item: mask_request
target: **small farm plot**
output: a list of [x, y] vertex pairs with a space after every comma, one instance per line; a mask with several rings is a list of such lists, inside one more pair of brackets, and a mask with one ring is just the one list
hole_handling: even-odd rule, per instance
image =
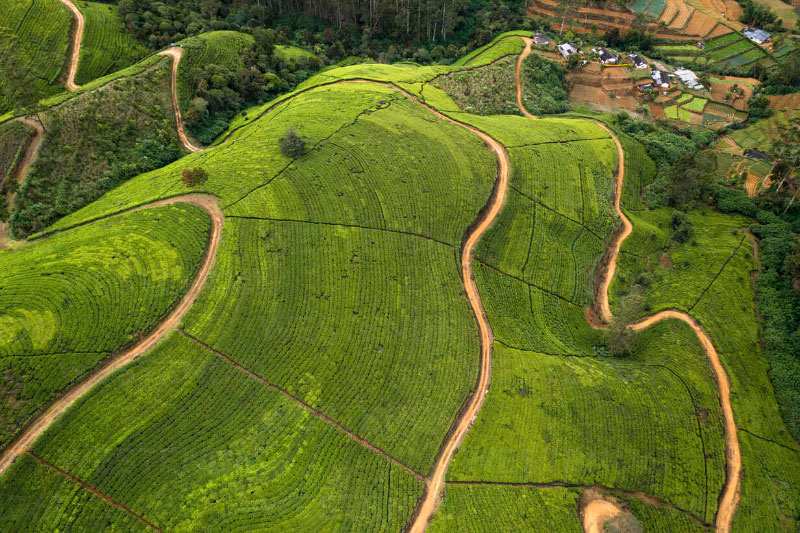
[[468, 531], [474, 533], [494, 533], [500, 531], [530, 531], [545, 530], [555, 533], [582, 533], [582, 529], [577, 512], [579, 491], [572, 488], [550, 487], [546, 488], [532, 487], [484, 486], [451, 484], [446, 487], [445, 498], [428, 529], [432, 533], [456, 533]]
[[[91, 391], [35, 444], [35, 453], [125, 505], [162, 530], [272, 529], [285, 531], [336, 530], [353, 523], [372, 525], [375, 530], [398, 530], [406, 522], [423, 487], [413, 476], [377, 453], [367, 449], [288, 398], [179, 333], [175, 333], [153, 351]], [[29, 517], [56, 516], [69, 525], [90, 511], [85, 500], [63, 500], [64, 494], [36, 486], [33, 501], [28, 504]], [[2, 480], [13, 494], [25, 481], [23, 468], [16, 468]], [[43, 529], [33, 522], [31, 529]]]
[[459, 406], [475, 382], [479, 349], [472, 311], [463, 296], [455, 247], [413, 235], [332, 224], [246, 220], [228, 217], [215, 272], [185, 321], [188, 332], [316, 408], [420, 472], [427, 472]]
[[640, 491], [664, 499], [710, 520], [716, 511], [717, 497], [724, 480], [724, 451], [719, 403], [713, 377], [702, 350], [691, 329], [681, 323], [663, 323], [638, 336], [634, 356], [629, 360], [553, 356], [512, 349], [496, 342], [493, 363], [493, 385], [475, 423], [448, 470], [449, 481], [471, 481], [533, 483], [556, 481], [586, 485], [598, 484]]
[[50, 237], [15, 251], [0, 252], [0, 385], [9, 399], [0, 406], [0, 447], [16, 434], [24, 424], [59, 392], [96, 366], [106, 355], [128, 345], [153, 328], [187, 289], [204, 255], [210, 223], [206, 213], [195, 207], [177, 205], [150, 209], [103, 221]]
[[85, 17], [84, 31], [82, 39], [80, 56], [76, 78], [76, 83], [82, 85], [90, 81], [131, 65], [148, 54], [147, 50], [135, 40], [127, 30], [123, 21], [120, 17], [115, 6], [107, 4], [92, 2], [75, 2]]

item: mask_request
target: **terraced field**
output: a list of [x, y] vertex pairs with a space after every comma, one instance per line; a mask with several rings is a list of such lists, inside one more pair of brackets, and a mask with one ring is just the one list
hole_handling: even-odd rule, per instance
[[3, 402], [0, 447], [4, 447], [53, 397], [77, 381], [111, 354], [136, 341], [165, 315], [187, 288], [201, 261], [205, 249], [209, 225], [208, 218], [198, 208], [175, 206], [142, 211], [58, 234], [15, 251], [0, 252], [0, 329], [3, 333], [0, 343], [0, 388], [12, 401]]
[[[638, 195], [656, 171], [642, 146], [597, 121], [570, 117], [541, 119], [467, 114], [430, 82], [451, 67], [355, 65], [323, 72], [290, 94], [238, 116], [220, 143], [120, 185], [89, 206], [56, 222], [45, 240], [9, 254], [34, 253], [53, 242], [143, 217], [182, 212], [178, 225], [150, 220], [157, 233], [203, 264], [170, 295], [124, 315], [161, 317], [183, 291], [187, 292], [159, 327], [145, 319], [135, 323], [145, 336], [54, 405], [52, 416], [14, 445], [14, 463], [0, 477], [0, 522], [17, 531], [50, 529], [273, 530], [424, 531], [451, 531], [580, 530], [592, 502], [605, 501], [642, 522], [646, 530], [700, 531], [715, 526], [720, 531], [792, 528], [798, 512], [800, 455], [778, 415], [758, 341], [749, 274], [754, 258], [737, 217], [693, 212], [697, 243], [671, 247], [666, 211], [646, 211]], [[596, 326], [644, 271], [653, 277], [643, 315], [661, 309], [682, 311], [640, 323], [631, 358], [609, 358], [605, 333]], [[208, 50], [199, 40], [173, 56], [176, 115], [180, 125], [180, 72]], [[471, 56], [475, 63], [491, 62], [525, 41], [510, 35]], [[95, 357], [119, 350], [97, 327], [80, 338]], [[282, 156], [277, 141], [291, 127], [307, 142], [303, 155]], [[187, 195], [180, 173], [200, 165], [210, 178]], [[213, 61], [235, 56], [248, 39], [211, 34], [231, 49]], [[157, 252], [135, 248], [153, 275], [164, 275]], [[77, 316], [75, 331], [87, 330], [86, 316]], [[143, 285], [123, 267], [114, 274]], [[212, 219], [196, 208], [178, 205], [198, 201]], [[42, 321], [23, 312], [21, 320]]]

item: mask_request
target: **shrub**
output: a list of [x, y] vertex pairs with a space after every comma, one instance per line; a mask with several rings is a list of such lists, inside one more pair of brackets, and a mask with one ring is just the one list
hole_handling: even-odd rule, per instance
[[208, 175], [206, 171], [201, 167], [197, 167], [193, 169], [184, 169], [182, 172], [182, 176], [181, 181], [188, 187], [194, 187], [201, 184], [205, 183], [208, 179]]
[[690, 240], [694, 234], [692, 223], [686, 213], [681, 211], [675, 210], [673, 212], [670, 225], [673, 231], [671, 238], [671, 240], [677, 243], [684, 243]]
[[294, 158], [299, 157], [305, 153], [305, 142], [296, 132], [292, 127], [285, 132], [283, 137], [279, 140], [279, 144], [281, 152], [284, 156]]

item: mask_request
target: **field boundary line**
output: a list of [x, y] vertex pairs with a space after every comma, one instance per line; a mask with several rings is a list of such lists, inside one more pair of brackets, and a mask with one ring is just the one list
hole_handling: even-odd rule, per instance
[[568, 144], [580, 142], [584, 142], [600, 140], [606, 140], [613, 141], [612, 137], [608, 136], [602, 137], [594, 137], [575, 139], [570, 139], [550, 141], [545, 141], [515, 145], [507, 145], [506, 149], [519, 149], [529, 147], [558, 144]]
[[230, 219], [239, 219], [263, 221], [280, 222], [294, 223], [340, 227], [392, 233], [415, 237], [423, 239], [452, 248], [456, 247], [454, 245], [429, 236], [408, 231], [386, 228], [382, 228], [358, 225], [332, 222], [291, 219], [237, 215], [226, 215]]
[[147, 520], [141, 515], [133, 511], [133, 510], [90, 485], [88, 483], [28, 450], [26, 454], [44, 466], [54, 471], [62, 476], [79, 485], [90, 493], [111, 505], [120, 509], [141, 522], [150, 528], [156, 531], [162, 530]]
[[598, 354], [578, 354], [558, 353], [548, 352], [518, 347], [507, 343], [499, 339], [495, 339], [496, 342], [501, 344], [507, 348], [519, 351], [552, 357], [565, 357], [588, 358], [599, 358]]
[[698, 412], [698, 406], [688, 385], [680, 375], [667, 365], [659, 364], [651, 364], [646, 366], [658, 368], [663, 368], [679, 380], [684, 387], [689, 397], [693, 407], [698, 430], [698, 436], [701, 442], [705, 476], [704, 503], [703, 520], [705, 521], [707, 517], [708, 503], [708, 461], [706, 453], [706, 445], [700, 421], [700, 416]]
[[571, 301], [565, 297], [519, 277], [504, 271], [480, 258], [474, 258], [475, 262], [476, 262], [499, 273], [500, 274], [516, 280], [524, 284], [553, 296], [573, 306], [582, 308], [580, 304]]
[[[723, 422], [723, 436], [725, 444], [725, 480], [718, 501], [718, 507], [714, 519], [714, 524], [718, 533], [726, 533], [730, 531], [740, 496], [740, 481], [742, 464], [736, 424], [730, 399], [731, 385], [726, 371], [710, 338], [699, 322], [686, 312], [674, 310], [663, 310], [626, 326], [634, 331], [639, 331], [663, 320], [674, 318], [687, 323], [694, 331], [703, 348], [715, 379], [718, 390]], [[625, 153], [619, 138], [608, 125], [594, 118], [583, 119], [590, 120], [610, 134], [617, 148], [618, 155], [613, 202], [613, 206], [622, 224], [614, 231], [603, 255], [595, 268], [595, 280], [594, 301], [591, 308], [587, 309], [586, 318], [592, 327], [606, 329], [613, 318], [610, 308], [608, 295], [610, 286], [616, 272], [617, 260], [623, 242], [632, 233], [633, 225], [621, 208], [625, 170]], [[595, 313], [600, 321], [591, 319]], [[518, 73], [516, 83], [520, 85], [520, 77]]]
[[154, 347], [173, 330], [177, 329], [183, 317], [193, 304], [205, 284], [214, 265], [224, 223], [224, 215], [219, 208], [216, 197], [203, 194], [188, 194], [156, 201], [101, 218], [109, 218], [140, 210], [180, 203], [187, 203], [203, 209], [208, 215], [211, 221], [205, 254], [185, 292], [172, 306], [148, 334], [136, 343], [125, 347], [105, 358], [102, 363], [87, 373], [83, 378], [65, 389], [60, 397], [52, 401], [10, 442], [0, 455], [0, 476], [4, 473], [16, 457], [29, 450], [34, 443], [49, 427], [56, 420], [85, 395], [116, 371], [124, 367]]
[[738, 428], [739, 430], [748, 434], [751, 436], [787, 449], [791, 451], [796, 453], [800, 452], [800, 449], [794, 448], [791, 447], [771, 439], [761, 436], [746, 429], [742, 428]]
[[387, 459], [413, 476], [419, 481], [425, 481], [424, 476], [403, 463], [384, 450], [374, 445], [346, 428], [341, 424], [279, 386], [267, 380], [261, 376], [238, 362], [228, 355], [216, 349], [187, 332], [182, 328], [178, 328], [179, 332], [188, 339], [225, 361], [232, 367], [265, 386], [279, 393], [287, 399], [298, 405], [318, 419], [332, 426], [363, 447]]
[[592, 485], [554, 481], [552, 482], [517, 482], [483, 481], [464, 480], [462, 481], [448, 481], [446, 485], [483, 486], [509, 487], [552, 488], [563, 488], [596, 489], [639, 499], [650, 505], [660, 505], [672, 508], [688, 516], [698, 523], [704, 526], [710, 525], [693, 512], [682, 508], [668, 501], [653, 497], [639, 491], [634, 491], [597, 484], [590, 484]]
[[600, 236], [582, 222], [576, 220], [562, 213], [538, 200], [535, 199], [523, 192], [513, 185], [509, 185], [509, 188], [527, 199], [531, 202], [542, 207], [547, 210], [568, 220], [579, 226], [587, 231], [599, 240], [605, 243], [605, 239]]
[[701, 293], [698, 297], [694, 304], [689, 308], [690, 313], [694, 308], [702, 299], [717, 279], [722, 273], [725, 269], [729, 263], [738, 252], [748, 235], [744, 235], [741, 240], [739, 244], [735, 247], [733, 251], [723, 264], [722, 266], [712, 279], [707, 286]]

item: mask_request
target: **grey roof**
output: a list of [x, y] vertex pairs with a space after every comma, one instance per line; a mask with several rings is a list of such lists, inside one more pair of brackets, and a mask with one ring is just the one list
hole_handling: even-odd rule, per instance
[[537, 44], [549, 44], [550, 40], [548, 36], [544, 34], [539, 32], [534, 35], [534, 42]]
[[629, 58], [630, 58], [636, 66], [646, 64], [643, 58], [637, 54], [629, 54]]
[[744, 35], [752, 40], [757, 40], [755, 41], [763, 42], [767, 40], [771, 37], [771, 34], [763, 30], [752, 28], [754, 29], [746, 29], [743, 33]]

